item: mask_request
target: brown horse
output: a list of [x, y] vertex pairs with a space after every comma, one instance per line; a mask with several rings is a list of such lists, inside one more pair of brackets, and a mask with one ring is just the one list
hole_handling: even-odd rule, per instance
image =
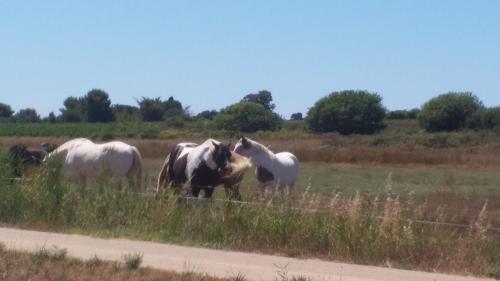
[[9, 151], [11, 160], [11, 164], [14, 170], [14, 174], [18, 177], [22, 176], [24, 169], [28, 166], [35, 166], [41, 164], [46, 155], [55, 149], [56, 145], [48, 143], [44, 143], [39, 146], [27, 146], [23, 144], [17, 144], [11, 147]]

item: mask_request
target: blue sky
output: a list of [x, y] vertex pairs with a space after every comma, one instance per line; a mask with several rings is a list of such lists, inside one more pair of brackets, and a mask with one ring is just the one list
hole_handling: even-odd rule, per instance
[[134, 98], [172, 95], [196, 113], [205, 109], [218, 109], [238, 101], [246, 94], [265, 88], [273, 93], [278, 112], [287, 117], [293, 112], [305, 112], [316, 100], [332, 91], [347, 89], [364, 89], [381, 94], [387, 108], [394, 109], [417, 107], [433, 96], [448, 91], [473, 91], [489, 106], [500, 105], [500, 1], [428, 1], [424, 0], [404, 1], [177, 1], [30, 1], [0, 0], [0, 102], [9, 103], [15, 110], [32, 106], [44, 115], [59, 109], [67, 96], [81, 96], [92, 88], [101, 88], [109, 93], [113, 103], [135, 104]]

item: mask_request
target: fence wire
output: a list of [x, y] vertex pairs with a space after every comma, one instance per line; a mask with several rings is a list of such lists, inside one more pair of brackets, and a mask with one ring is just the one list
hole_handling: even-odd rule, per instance
[[[220, 202], [225, 204], [248, 205], [272, 208], [283, 208], [283, 206], [276, 206], [271, 204], [252, 201], [241, 201], [228, 199], [210, 198], [198, 198], [190, 196], [183, 197], [178, 197], [190, 202], [195, 202], [200, 203], [207, 202]], [[430, 225], [439, 227], [443, 227], [463, 229], [472, 229], [472, 225], [448, 222], [443, 222], [427, 220], [413, 219], [406, 219], [413, 223], [425, 225]], [[300, 211], [320, 213], [329, 213], [330, 211], [323, 209], [307, 208], [291, 207], [289, 206], [285, 209], [296, 211]], [[126, 191], [129, 193], [135, 194], [143, 197], [150, 196], [157, 196], [157, 192], [146, 192]], [[490, 233], [500, 235], [500, 227], [486, 227], [485, 230]], [[34, 178], [7, 178], [8, 180], [19, 181], [32, 181]], [[450, 208], [439, 206], [446, 210], [458, 210], [458, 208]], [[195, 187], [204, 188], [215, 188], [211, 186], [202, 186], [198, 185]], [[113, 192], [120, 193], [124, 191], [110, 189]], [[482, 210], [470, 209], [470, 211], [475, 211], [479, 212]], [[384, 218], [380, 216], [376, 218], [381, 220]]]

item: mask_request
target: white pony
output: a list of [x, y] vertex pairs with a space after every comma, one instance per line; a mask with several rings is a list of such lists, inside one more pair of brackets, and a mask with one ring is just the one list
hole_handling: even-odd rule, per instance
[[135, 184], [140, 187], [142, 180], [142, 158], [137, 148], [122, 142], [116, 141], [101, 144], [97, 144], [85, 138], [77, 138], [64, 143], [48, 155], [47, 158], [58, 157], [62, 159], [64, 166], [64, 174], [66, 178], [73, 180], [78, 181], [84, 186], [88, 178], [95, 179], [105, 172], [109, 172], [112, 178], [120, 185], [123, 178], [126, 177], [135, 179]]
[[272, 201], [274, 201], [275, 194], [278, 188], [286, 186], [289, 194], [293, 189], [294, 185], [298, 177], [299, 169], [299, 162], [295, 155], [289, 152], [282, 152], [274, 154], [273, 152], [263, 145], [248, 138], [241, 137], [235, 146], [233, 151], [241, 155], [248, 157], [256, 168], [255, 172], [261, 191], [265, 192], [268, 187], [272, 193]]

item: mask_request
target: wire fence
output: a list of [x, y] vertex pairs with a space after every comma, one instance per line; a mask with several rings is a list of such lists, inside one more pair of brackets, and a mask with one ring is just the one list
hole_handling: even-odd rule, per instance
[[[270, 208], [283, 208], [283, 206], [277, 206], [272, 204], [252, 201], [243, 201], [227, 199], [213, 198], [204, 198], [188, 196], [182, 197], [178, 197], [189, 203], [218, 202], [226, 204], [245, 205], [249, 205]], [[414, 219], [406, 219], [413, 223], [425, 225], [430, 225], [438, 227], [444, 227], [462, 229], [472, 229], [474, 225], [448, 222]], [[285, 208], [289, 210], [305, 212], [326, 213], [332, 212], [330, 210], [314, 208], [303, 208], [287, 206]], [[154, 191], [148, 192], [126, 191], [129, 193], [135, 194], [143, 197], [150, 196], [155, 196], [159, 195]], [[490, 233], [500, 235], [500, 227], [486, 227], [485, 230]], [[32, 181], [34, 178], [8, 178], [9, 180], [18, 181]], [[458, 210], [458, 208], [449, 208], [441, 206], [437, 206], [445, 210]], [[211, 186], [203, 186], [197, 185], [198, 188], [215, 188]], [[483, 210], [469, 209], [469, 211], [481, 212]], [[117, 190], [110, 190], [113, 192], [124, 192]], [[382, 220], [383, 216], [379, 216], [376, 218]], [[500, 211], [489, 211], [497, 213]]]

